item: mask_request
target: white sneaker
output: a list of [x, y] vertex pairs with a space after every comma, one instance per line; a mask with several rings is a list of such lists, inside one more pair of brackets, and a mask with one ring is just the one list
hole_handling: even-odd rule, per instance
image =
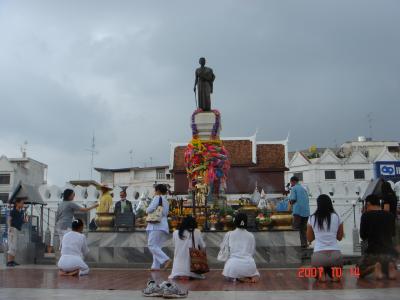
[[143, 296], [146, 297], [162, 297], [163, 295], [163, 288], [162, 288], [153, 280], [149, 280], [146, 287], [142, 292]]
[[184, 298], [185, 298], [188, 296], [188, 292], [189, 291], [180, 289], [175, 283], [164, 281], [160, 286], [160, 287], [163, 291], [163, 297], [167, 299]]

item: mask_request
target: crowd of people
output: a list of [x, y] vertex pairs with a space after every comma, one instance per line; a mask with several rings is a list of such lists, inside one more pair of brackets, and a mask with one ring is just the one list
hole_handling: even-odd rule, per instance
[[[291, 190], [288, 199], [290, 203], [293, 216], [293, 227], [299, 231], [301, 248], [307, 248], [314, 242], [313, 253], [311, 257], [311, 266], [325, 270], [316, 278], [323, 283], [330, 277], [332, 281], [341, 280], [331, 271], [335, 268], [343, 268], [343, 259], [338, 242], [344, 237], [343, 221], [335, 210], [331, 198], [324, 194], [317, 197], [317, 209], [310, 216], [310, 211], [308, 193], [295, 176], [290, 179]], [[376, 279], [388, 278], [396, 279], [396, 262], [399, 252], [395, 245], [399, 243], [398, 219], [398, 200], [389, 182], [382, 182], [380, 195], [372, 194], [366, 197], [360, 224], [360, 236], [363, 241], [362, 257], [358, 265], [361, 278], [373, 274]], [[157, 222], [148, 222], [147, 228], [148, 244], [153, 260], [150, 271], [155, 272], [172, 267], [169, 280], [205, 279], [205, 275], [194, 272], [191, 268], [190, 249], [195, 246], [205, 251], [206, 245], [195, 219], [191, 215], [184, 218], [178, 230], [173, 233], [174, 257], [170, 258], [163, 250], [164, 244], [168, 241], [170, 232], [168, 222], [169, 204], [166, 196], [167, 190], [165, 185], [160, 184], [155, 186], [155, 195], [147, 209], [148, 214], [160, 213]], [[89, 250], [86, 243], [86, 237], [82, 233], [84, 225], [82, 221], [74, 218], [74, 213], [78, 211], [84, 212], [96, 208], [99, 204], [86, 208], [74, 203], [74, 191], [67, 188], [63, 194], [63, 199], [58, 208], [56, 218], [56, 230], [60, 239], [60, 256], [58, 263], [60, 274], [68, 276], [89, 274], [89, 268], [83, 259]], [[220, 257], [224, 256], [224, 268], [222, 274], [227, 280], [251, 283], [255, 283], [261, 279], [254, 258], [256, 242], [253, 234], [247, 230], [247, 215], [239, 212], [234, 219], [235, 229], [226, 233], [221, 243]], [[9, 219], [9, 233], [8, 266], [19, 265], [15, 261], [16, 249], [15, 232], [21, 229], [22, 224], [26, 221], [22, 209], [24, 204], [22, 199], [17, 199]], [[132, 205], [126, 198], [126, 193], [122, 191], [120, 201], [116, 204], [115, 212], [132, 212]], [[156, 295], [161, 288], [151, 280], [144, 292], [147, 296]], [[165, 287], [175, 291], [177, 288], [172, 282], [165, 283]], [[105, 201], [100, 205], [112, 205], [111, 201]], [[107, 189], [103, 192], [107, 196]]]

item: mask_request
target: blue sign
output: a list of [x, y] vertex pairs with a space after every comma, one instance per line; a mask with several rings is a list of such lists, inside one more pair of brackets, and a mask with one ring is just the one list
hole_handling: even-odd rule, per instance
[[400, 181], [400, 161], [379, 161], [374, 163], [375, 178], [384, 178], [385, 180], [389, 180], [395, 182], [396, 182]]

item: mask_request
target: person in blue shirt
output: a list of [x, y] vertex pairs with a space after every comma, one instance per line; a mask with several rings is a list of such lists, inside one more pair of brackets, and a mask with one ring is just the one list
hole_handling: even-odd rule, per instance
[[159, 271], [162, 265], [165, 270], [172, 265], [172, 261], [169, 256], [162, 251], [163, 244], [168, 240], [169, 234], [168, 216], [169, 210], [169, 204], [166, 195], [167, 191], [167, 187], [163, 184], [158, 184], [155, 188], [155, 195], [149, 206], [146, 211], [148, 214], [154, 212], [161, 202], [163, 209], [162, 218], [159, 223], [148, 223], [146, 230], [148, 235], [148, 247], [153, 257], [153, 262], [151, 267], [151, 271]]
[[8, 252], [7, 267], [12, 267], [20, 265], [15, 261], [15, 257], [17, 252], [18, 240], [18, 232], [22, 230], [23, 223], [26, 223], [27, 221], [23, 207], [24, 207], [24, 200], [27, 198], [25, 197], [21, 198], [17, 198], [15, 201], [14, 206], [9, 215], [8, 222]]
[[300, 185], [299, 180], [296, 176], [292, 176], [290, 180], [291, 190], [289, 197], [290, 202], [292, 206], [293, 222], [293, 228], [299, 231], [301, 246], [303, 248], [307, 248], [308, 244], [306, 235], [308, 218], [310, 214], [309, 199], [308, 194], [304, 187]]

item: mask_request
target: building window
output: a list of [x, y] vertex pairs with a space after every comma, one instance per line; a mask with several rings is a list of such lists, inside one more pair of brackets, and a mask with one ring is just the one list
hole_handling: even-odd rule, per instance
[[363, 170], [354, 170], [354, 179], [363, 180], [365, 179], [365, 171]]
[[0, 186], [1, 184], [5, 185], [9, 185], [10, 183], [10, 174], [0, 174]]
[[335, 180], [336, 178], [336, 171], [328, 170], [330, 171], [325, 171], [325, 180]]
[[159, 180], [164, 180], [166, 177], [166, 173], [165, 169], [157, 169], [156, 172], [156, 179]]
[[8, 201], [9, 194], [7, 193], [0, 193], [0, 201], [4, 202], [2, 203], [7, 203]]
[[298, 178], [300, 182], [301, 181], [302, 183], [303, 179], [303, 172], [296, 172], [292, 175]]

